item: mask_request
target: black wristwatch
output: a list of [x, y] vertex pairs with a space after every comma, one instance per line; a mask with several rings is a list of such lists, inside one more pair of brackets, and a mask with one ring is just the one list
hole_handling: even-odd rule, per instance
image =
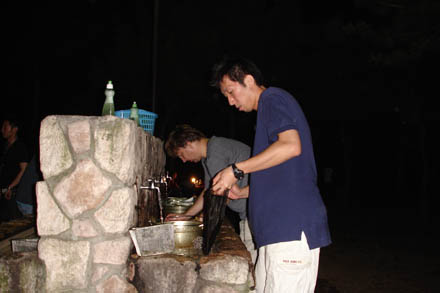
[[244, 175], [245, 175], [243, 171], [237, 168], [238, 167], [234, 164], [231, 164], [231, 165], [233, 172], [234, 175], [237, 180], [239, 180], [243, 179]]

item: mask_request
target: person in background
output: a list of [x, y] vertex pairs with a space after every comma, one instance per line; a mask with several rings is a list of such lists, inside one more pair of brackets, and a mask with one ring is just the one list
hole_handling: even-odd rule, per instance
[[25, 171], [29, 160], [28, 150], [23, 142], [19, 140], [18, 134], [20, 129], [18, 120], [12, 117], [8, 117], [3, 121], [1, 130], [2, 135], [5, 140], [0, 161], [0, 184], [2, 192], [0, 203], [0, 216], [2, 221], [8, 221], [12, 219], [18, 218], [21, 216], [15, 199], [16, 190]]
[[35, 186], [37, 182], [41, 180], [42, 176], [39, 167], [38, 153], [35, 153], [27, 166], [25, 171], [20, 181], [16, 194], [16, 198], [17, 206], [20, 212], [25, 216], [29, 216], [34, 215], [35, 209], [36, 195]]
[[[208, 183], [219, 170], [221, 170], [227, 166], [249, 158], [251, 150], [249, 146], [239, 141], [226, 138], [213, 136], [209, 139], [200, 131], [188, 125], [178, 125], [169, 135], [165, 145], [165, 149], [170, 157], [179, 157], [184, 163], [188, 161], [196, 163], [201, 161], [204, 171], [204, 179], [205, 185], [204, 189], [191, 207], [183, 214], [169, 214], [165, 220], [184, 220], [196, 216], [203, 210], [204, 194], [209, 187]], [[238, 213], [240, 218], [240, 237], [250, 253], [254, 264], [256, 257], [256, 252], [247, 220], [247, 199], [243, 198], [242, 199], [230, 200], [227, 205], [231, 210]], [[238, 187], [244, 187], [248, 185], [248, 176], [244, 176], [234, 184]]]
[[[317, 176], [311, 136], [307, 120], [300, 106], [291, 94], [280, 88], [264, 86], [261, 72], [252, 61], [241, 59], [224, 59], [213, 67], [212, 85], [218, 88], [227, 99], [230, 105], [244, 112], [258, 111], [252, 157], [225, 168], [214, 177], [212, 189], [216, 195], [223, 195], [226, 189], [231, 189], [228, 196], [239, 197], [249, 197], [249, 221], [258, 250], [258, 258], [256, 266], [256, 292], [314, 292], [318, 273], [320, 247], [325, 247], [331, 243], [326, 210], [317, 185]], [[237, 190], [234, 186], [239, 177], [251, 173], [250, 186]]]

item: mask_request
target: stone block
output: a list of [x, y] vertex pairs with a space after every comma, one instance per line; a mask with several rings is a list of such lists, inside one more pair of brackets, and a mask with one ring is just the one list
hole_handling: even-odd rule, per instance
[[137, 159], [136, 169], [135, 171], [137, 176], [141, 175], [143, 170], [143, 166], [148, 163], [147, 162], [146, 158], [147, 158], [146, 138], [147, 134], [146, 133], [141, 127], [137, 127], [136, 132], [137, 143], [134, 146], [135, 156]]
[[57, 116], [48, 116], [41, 122], [40, 135], [40, 166], [44, 179], [46, 179], [59, 174], [71, 167], [73, 163], [72, 155], [62, 129], [57, 122]]
[[122, 233], [128, 231], [132, 223], [132, 219], [134, 215], [134, 207], [136, 203], [135, 200], [134, 189], [126, 187], [121, 189], [115, 190], [111, 193], [110, 197], [99, 210], [95, 213], [95, 217], [98, 223], [100, 223], [106, 233]]
[[70, 228], [70, 223], [68, 218], [66, 218], [54, 200], [51, 194], [45, 181], [41, 181], [36, 183], [37, 205], [37, 228], [39, 236], [52, 235], [56, 235], [65, 231]]
[[131, 284], [129, 283], [117, 276], [114, 275], [105, 281], [104, 281], [97, 286], [96, 291], [98, 293], [108, 293], [112, 292], [117, 293], [134, 293], [138, 292], [136, 288]]
[[99, 168], [90, 159], [86, 159], [77, 163], [75, 170], [69, 175], [63, 178], [56, 186], [54, 190], [54, 195], [60, 204], [63, 210], [69, 217], [73, 218], [88, 210], [94, 209], [104, 200], [106, 191], [112, 184], [111, 180], [104, 176]]
[[12, 255], [14, 256], [2, 257], [0, 259], [0, 292], [27, 292], [31, 293], [36, 292], [44, 292], [45, 285], [44, 280], [45, 268], [43, 262], [38, 257], [36, 252], [28, 252]]
[[250, 291], [245, 289], [247, 288], [241, 289], [237, 289], [227, 285], [223, 284], [206, 284], [208, 285], [203, 285], [199, 287], [194, 291], [197, 293], [246, 293]]
[[89, 120], [81, 120], [68, 124], [68, 133], [69, 139], [73, 149], [77, 153], [81, 153], [90, 150], [91, 135], [90, 130], [90, 125]]
[[87, 268], [90, 252], [90, 243], [87, 241], [66, 241], [55, 239], [45, 238], [41, 238], [38, 245], [38, 252], [40, 259], [46, 264], [46, 290], [49, 292], [59, 292], [76, 289], [84, 289], [87, 285]]
[[225, 255], [222, 257], [211, 258], [209, 262], [201, 264], [200, 273], [200, 277], [205, 280], [222, 283], [233, 284], [243, 284], [247, 283], [248, 276], [249, 272], [249, 267], [248, 260], [242, 257], [238, 256]]
[[122, 237], [117, 239], [106, 241], [101, 242], [94, 245], [93, 250], [93, 262], [95, 263], [108, 264], [121, 265], [126, 263], [128, 259], [129, 254], [132, 247], [132, 243], [130, 237]]
[[176, 292], [189, 293], [194, 291], [198, 275], [196, 268], [196, 263], [192, 261], [181, 262], [173, 258], [159, 257], [139, 257], [136, 262], [136, 273], [134, 280], [134, 284], [140, 292], [148, 292], [163, 293]]
[[127, 119], [122, 119], [115, 117], [107, 116], [100, 119], [96, 125], [94, 136], [95, 142], [95, 158], [101, 167], [105, 170], [116, 175], [116, 177], [124, 183], [130, 186], [134, 184], [136, 175], [136, 169], [137, 159], [135, 149], [135, 144], [137, 143], [136, 130], [136, 125]]
[[93, 273], [92, 278], [91, 280], [93, 284], [97, 282], [102, 279], [105, 274], [109, 272], [109, 268], [105, 265], [94, 265]]

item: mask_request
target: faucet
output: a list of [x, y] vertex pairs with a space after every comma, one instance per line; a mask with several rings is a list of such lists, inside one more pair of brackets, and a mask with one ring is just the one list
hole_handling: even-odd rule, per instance
[[164, 188], [164, 200], [166, 201], [168, 197], [169, 191], [169, 185], [171, 179], [172, 179], [169, 175], [167, 170], [166, 174], [161, 175], [160, 178], [160, 182]]
[[159, 185], [155, 185], [158, 183], [161, 183], [153, 179], [148, 179], [147, 182], [147, 186], [140, 186], [140, 189], [155, 190], [157, 191], [157, 195], [159, 208], [160, 216], [160, 220], [162, 224], [164, 223], [163, 212], [163, 208], [161, 196], [161, 193]]

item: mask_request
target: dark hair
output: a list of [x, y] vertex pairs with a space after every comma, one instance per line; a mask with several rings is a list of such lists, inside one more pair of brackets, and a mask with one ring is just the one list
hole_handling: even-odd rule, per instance
[[264, 81], [263, 76], [261, 72], [257, 66], [251, 61], [244, 58], [236, 58], [224, 57], [221, 61], [215, 64], [212, 69], [212, 75], [210, 83], [211, 86], [218, 88], [220, 87], [220, 82], [222, 81], [223, 77], [227, 75], [231, 81], [235, 81], [240, 83], [240, 84], [244, 85], [244, 77], [247, 75], [251, 75], [254, 79], [257, 86], [261, 86], [264, 85]]
[[170, 133], [167, 140], [165, 144], [165, 149], [169, 156], [173, 157], [177, 157], [177, 150], [180, 148], [184, 148], [188, 142], [198, 141], [206, 137], [202, 132], [186, 124], [177, 125], [175, 129]]
[[3, 122], [8, 121], [11, 128], [17, 128], [17, 132], [19, 131], [22, 125], [21, 121], [16, 115], [12, 114], [6, 114], [3, 119]]

